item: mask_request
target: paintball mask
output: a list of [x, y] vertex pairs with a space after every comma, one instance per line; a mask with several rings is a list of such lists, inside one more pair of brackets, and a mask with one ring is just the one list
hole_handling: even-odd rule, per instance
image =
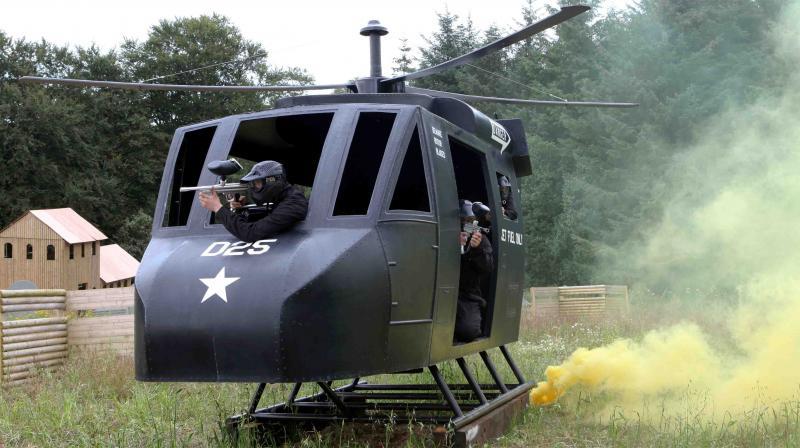
[[[281, 163], [274, 161], [263, 161], [254, 165], [248, 174], [241, 178], [241, 182], [245, 182], [249, 184], [249, 194], [252, 201], [257, 204], [276, 202], [280, 194], [286, 186], [284, 169]], [[261, 185], [256, 186], [256, 180], [261, 180]]]
[[502, 206], [505, 207], [508, 203], [509, 198], [511, 194], [511, 184], [509, 180], [506, 176], [502, 175], [499, 179], [499, 182], [501, 200]]
[[472, 202], [468, 200], [461, 200], [459, 206], [461, 222], [462, 222], [462, 230], [468, 233], [472, 233], [476, 231], [481, 231], [485, 233], [489, 233], [490, 229], [478, 225], [479, 220], [485, 222], [489, 221], [490, 212], [490, 208], [481, 202]]

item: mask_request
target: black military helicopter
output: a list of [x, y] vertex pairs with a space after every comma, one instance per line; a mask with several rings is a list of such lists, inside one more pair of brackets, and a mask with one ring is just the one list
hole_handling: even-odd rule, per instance
[[[523, 218], [510, 219], [501, 212], [498, 178], [503, 175], [516, 187], [520, 177], [532, 174], [522, 122], [518, 119], [491, 119], [466, 102], [487, 101], [536, 105], [631, 107], [630, 103], [544, 101], [472, 96], [410, 87], [406, 82], [462, 65], [548, 29], [589, 9], [584, 6], [569, 6], [506, 37], [445, 63], [390, 79], [381, 74], [380, 39], [388, 30], [373, 20], [360, 33], [370, 38], [371, 73], [352, 84], [305, 86], [196, 86], [128, 83], [25, 77], [26, 82], [152, 90], [192, 90], [209, 91], [347, 89], [356, 94], [288, 97], [278, 101], [275, 109], [226, 117], [178, 128], [172, 141], [155, 210], [152, 237], [136, 277], [135, 322], [135, 378], [145, 381], [261, 382], [247, 413], [228, 420], [232, 426], [244, 420], [265, 423], [306, 421], [373, 420], [376, 412], [411, 411], [394, 419], [451, 423], [467, 441], [470, 425], [504, 404], [523, 401], [533, 384], [525, 382], [505, 346], [518, 338], [524, 279]], [[290, 182], [311, 188], [307, 220], [277, 237], [250, 243], [235, 240], [197, 201], [193, 192], [181, 192], [181, 188], [214, 184], [219, 176], [204, 168], [208, 163], [231, 158], [241, 161], [279, 160], [287, 169]], [[482, 337], [464, 344], [453, 340], [459, 276], [460, 197], [489, 205], [495, 269], [483, 290], [487, 305]], [[436, 384], [366, 384], [358, 378], [378, 374], [427, 370]], [[257, 409], [265, 383], [295, 383], [287, 402]], [[495, 384], [478, 384], [464, 357], [478, 353]], [[447, 384], [436, 365], [456, 359], [467, 384]], [[498, 347], [516, 378], [509, 384], [499, 374], [487, 352]], [[302, 383], [317, 383], [322, 392], [303, 398], [297, 398]], [[356, 378], [346, 386], [333, 389], [331, 381]], [[512, 188], [513, 199], [520, 204], [518, 188]]]

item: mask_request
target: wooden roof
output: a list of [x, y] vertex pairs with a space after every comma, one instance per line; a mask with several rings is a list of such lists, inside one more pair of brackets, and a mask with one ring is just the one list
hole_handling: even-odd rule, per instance
[[[98, 229], [91, 224], [70, 208], [60, 208], [57, 209], [32, 210], [28, 212], [52, 230], [68, 243], [73, 244], [105, 240], [107, 237]], [[3, 232], [10, 228], [27, 214], [19, 217], [5, 228]]]
[[100, 277], [103, 282], [108, 283], [135, 277], [137, 271], [140, 263], [126, 251], [116, 244], [106, 245], [100, 247], [99, 272]]

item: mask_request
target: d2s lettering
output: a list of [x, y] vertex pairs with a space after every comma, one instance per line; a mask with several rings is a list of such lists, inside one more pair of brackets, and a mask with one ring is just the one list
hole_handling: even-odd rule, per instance
[[259, 255], [267, 252], [270, 248], [270, 243], [275, 243], [278, 239], [267, 239], [255, 241], [251, 243], [240, 241], [232, 243], [228, 242], [213, 242], [207, 247], [201, 255], [205, 257], [216, 256], [227, 256], [254, 255]]
[[522, 235], [521, 233], [509, 231], [505, 229], [502, 229], [501, 234], [501, 241], [522, 246]]

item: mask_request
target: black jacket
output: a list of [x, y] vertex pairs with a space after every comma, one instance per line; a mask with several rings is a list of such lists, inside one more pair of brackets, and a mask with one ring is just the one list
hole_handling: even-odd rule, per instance
[[464, 299], [481, 302], [481, 306], [485, 305], [486, 301], [482, 298], [483, 294], [481, 287], [484, 278], [492, 272], [493, 266], [493, 254], [491, 245], [488, 238], [484, 235], [478, 248], [473, 248], [468, 245], [464, 248], [470, 247], [468, 251], [461, 255], [460, 275], [459, 286], [459, 298]]
[[296, 223], [305, 219], [308, 209], [308, 202], [301, 190], [293, 185], [288, 185], [281, 193], [276, 204], [270, 214], [255, 222], [249, 222], [242, 216], [233, 212], [225, 207], [219, 209], [216, 213], [216, 221], [222, 223], [229, 232], [241, 240], [247, 242], [252, 242], [271, 237], [278, 233], [291, 227]]

